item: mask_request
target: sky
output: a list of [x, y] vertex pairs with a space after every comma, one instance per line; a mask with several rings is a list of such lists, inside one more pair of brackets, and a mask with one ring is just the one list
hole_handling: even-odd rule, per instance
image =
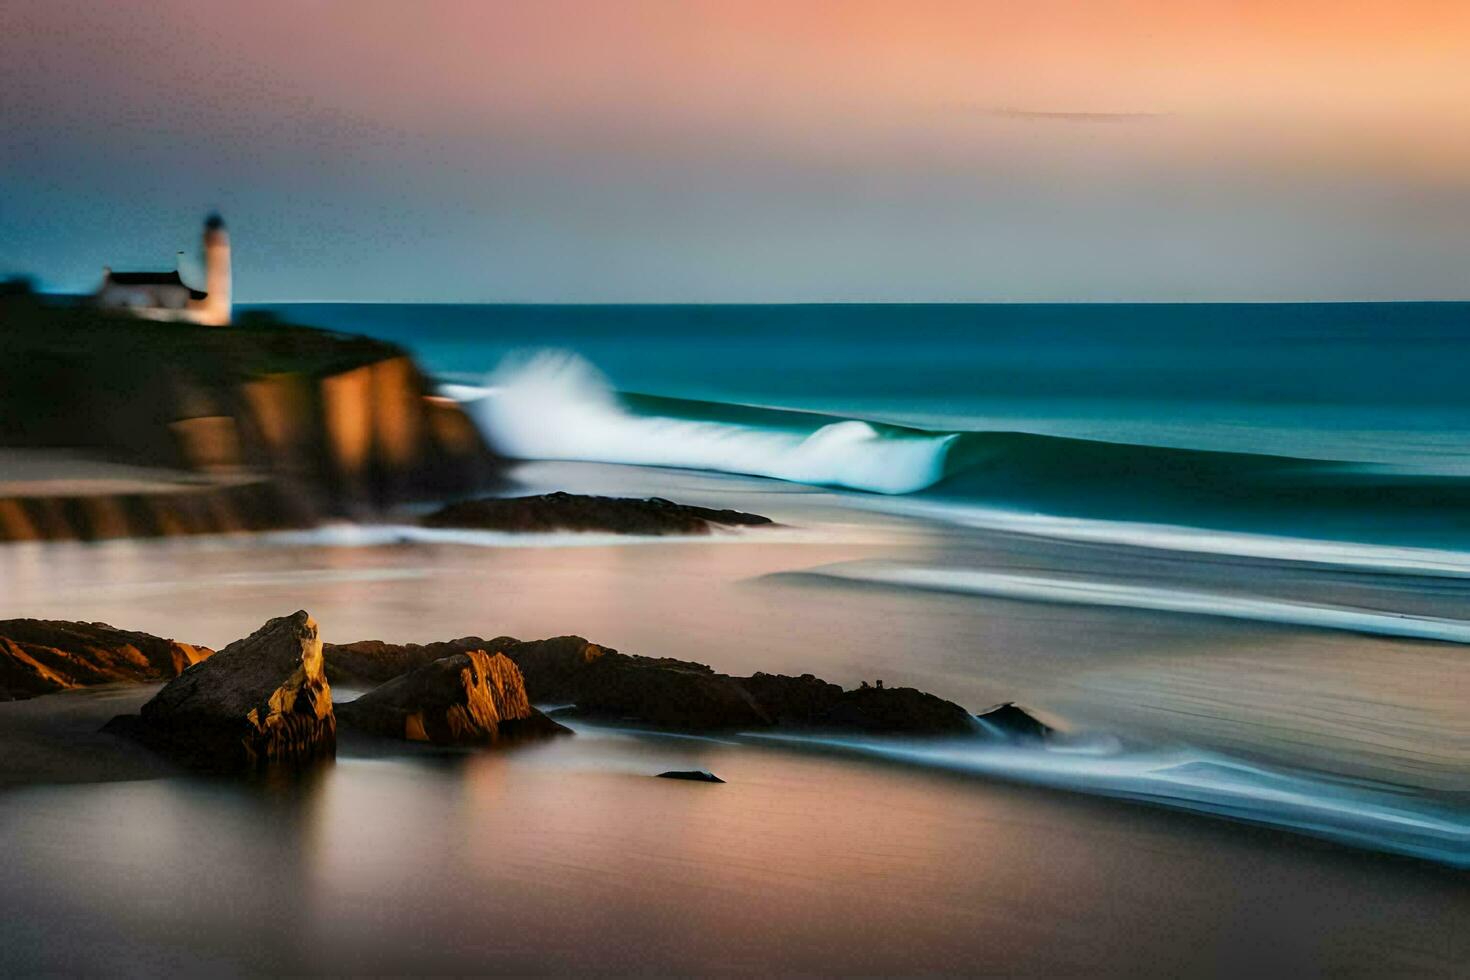
[[219, 208], [233, 235], [236, 301], [482, 302], [1148, 301], [1470, 299], [1470, 4], [1460, 0], [962, 0], [549, 0], [397, 3], [366, 0], [93, 2], [0, 0], [0, 273], [29, 273], [50, 290], [91, 290], [102, 268], [171, 268], [177, 249], [196, 250], [201, 218]]

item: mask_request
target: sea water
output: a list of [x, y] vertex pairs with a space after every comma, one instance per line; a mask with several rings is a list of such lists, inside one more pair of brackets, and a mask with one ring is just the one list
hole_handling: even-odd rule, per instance
[[1470, 545], [1470, 398], [1462, 374], [1470, 337], [1470, 303], [1416, 304], [577, 306], [288, 305], [275, 311], [311, 324], [369, 333], [407, 346], [473, 413], [508, 456], [687, 467], [842, 488], [904, 500], [855, 500], [855, 506], [922, 509], [934, 517], [964, 521], [999, 512], [1429, 547]]

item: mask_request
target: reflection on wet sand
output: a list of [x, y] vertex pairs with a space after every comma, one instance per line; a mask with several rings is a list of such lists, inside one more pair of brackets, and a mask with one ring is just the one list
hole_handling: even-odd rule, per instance
[[[7, 844], [3, 959], [10, 970], [539, 971], [1105, 972], [1341, 968], [1372, 972], [1451, 969], [1465, 950], [1455, 926], [1470, 909], [1458, 875], [1426, 866], [1108, 803], [827, 757], [586, 729], [576, 737], [502, 754], [418, 753], [386, 759], [368, 742], [306, 781], [267, 786], [180, 779], [12, 791], [0, 807], [0, 829]], [[707, 767], [729, 780], [722, 786], [654, 779], [658, 770]]]

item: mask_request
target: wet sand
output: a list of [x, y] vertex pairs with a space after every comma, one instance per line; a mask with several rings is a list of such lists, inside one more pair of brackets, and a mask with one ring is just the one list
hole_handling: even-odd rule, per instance
[[[578, 736], [511, 752], [441, 752], [348, 735], [339, 762], [308, 779], [271, 785], [179, 776], [80, 786], [37, 786], [0, 792], [0, 968], [7, 972], [561, 972], [1092, 973], [1172, 975], [1247, 971], [1453, 974], [1470, 951], [1462, 925], [1470, 909], [1464, 874], [1265, 831], [1112, 802], [845, 758], [578, 726]], [[652, 778], [660, 770], [707, 767], [728, 781], [716, 786]], [[32, 702], [90, 701], [96, 711], [104, 699], [67, 693]]]

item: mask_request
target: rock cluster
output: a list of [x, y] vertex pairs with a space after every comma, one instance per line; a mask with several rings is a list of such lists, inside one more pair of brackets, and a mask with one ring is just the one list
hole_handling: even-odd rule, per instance
[[[953, 703], [913, 688], [863, 685], [847, 690], [809, 674], [732, 676], [691, 661], [626, 655], [573, 635], [533, 641], [468, 637], [424, 645], [372, 641], [324, 646], [312, 617], [300, 611], [274, 620], [218, 652], [95, 624], [17, 620], [0, 623], [0, 664], [14, 665], [3, 677], [59, 685], [121, 679], [143, 680], [178, 673], [134, 716], [119, 716], [106, 726], [192, 767], [219, 770], [255, 769], [275, 764], [301, 765], [335, 755], [337, 720], [371, 734], [444, 745], [489, 745], [569, 731], [533, 707], [532, 701], [563, 705], [559, 712], [644, 727], [699, 733], [782, 729], [847, 734], [1045, 739], [1052, 729], [1010, 702], [976, 716]], [[364, 696], [333, 708], [332, 681], [372, 687]]]
[[429, 527], [464, 528], [518, 532], [552, 532], [557, 531], [604, 532], [635, 535], [708, 535], [714, 526], [759, 526], [773, 523], [766, 517], [741, 512], [678, 504], [662, 498], [619, 498], [558, 493], [514, 498], [487, 498], [450, 504], [425, 517], [422, 523]]
[[339, 717], [344, 723], [378, 735], [442, 744], [496, 744], [504, 741], [566, 733], [570, 731], [531, 706], [519, 668], [504, 655], [472, 650], [435, 659], [395, 677], [360, 698], [337, 707]]
[[520, 668], [530, 700], [540, 703], [566, 705], [570, 714], [688, 732], [755, 731], [780, 727], [849, 733], [919, 736], [990, 735], [1006, 738], [1045, 734], [1045, 726], [1011, 704], [978, 720], [961, 706], [913, 688], [860, 687], [848, 690], [807, 673], [798, 677], [760, 673], [745, 678], [719, 673], [707, 665], [669, 658], [653, 658], [623, 654], [573, 635], [537, 641], [468, 637], [421, 646], [388, 644], [375, 641], [325, 646], [328, 676], [365, 679], [426, 664], [448, 653], [482, 650], [499, 652]]
[[213, 651], [203, 646], [188, 644], [143, 633], [117, 629], [106, 624], [28, 619], [0, 620], [0, 700], [18, 700], [72, 688], [109, 683], [155, 681], [174, 677], [190, 666], [211, 656]]
[[304, 610], [291, 615], [271, 620], [250, 636], [237, 641], [180, 674], [143, 705], [139, 716], [121, 716], [109, 723], [109, 730], [130, 736], [191, 766], [216, 770], [254, 769], [275, 763], [298, 765], [335, 755], [336, 722], [316, 624]]

